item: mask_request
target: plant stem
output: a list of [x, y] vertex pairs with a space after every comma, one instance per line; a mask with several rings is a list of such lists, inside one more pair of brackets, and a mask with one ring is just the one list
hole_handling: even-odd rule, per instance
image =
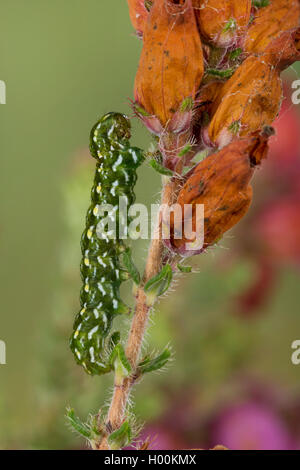
[[[106, 428], [108, 432], [113, 432], [121, 426], [125, 416], [127, 405], [132, 388], [135, 382], [135, 374], [139, 359], [150, 312], [152, 306], [147, 305], [147, 300], [142, 286], [137, 289], [135, 312], [133, 317], [126, 348], [126, 355], [132, 367], [133, 373], [130, 377], [124, 378], [121, 384], [115, 384], [113, 395], [106, 421]], [[159, 213], [157, 224], [157, 238], [152, 239], [149, 250], [143, 278], [143, 285], [160, 271], [162, 262], [163, 248], [163, 243], [161, 239], [161, 232], [160, 228], [161, 224]], [[172, 205], [175, 197], [178, 180], [171, 180], [163, 186], [162, 197], [162, 204]], [[104, 436], [101, 441], [97, 446], [97, 450], [109, 450], [107, 436]]]

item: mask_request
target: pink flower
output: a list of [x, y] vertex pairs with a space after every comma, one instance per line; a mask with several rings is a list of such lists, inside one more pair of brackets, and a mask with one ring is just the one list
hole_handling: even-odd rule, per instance
[[235, 450], [290, 450], [294, 448], [291, 438], [283, 422], [280, 418], [270, 407], [253, 402], [249, 402], [241, 405], [234, 406], [223, 413], [218, 419], [215, 425], [213, 435], [213, 442], [221, 442], [230, 449]]

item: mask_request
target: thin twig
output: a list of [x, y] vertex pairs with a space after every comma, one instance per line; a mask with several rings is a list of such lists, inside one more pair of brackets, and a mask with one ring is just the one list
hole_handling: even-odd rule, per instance
[[[115, 384], [111, 404], [107, 416], [106, 427], [110, 432], [120, 428], [124, 419], [129, 398], [134, 381], [135, 372], [139, 361], [142, 346], [151, 308], [147, 303], [143, 287], [139, 287], [136, 296], [136, 306], [128, 338], [126, 350], [126, 355], [132, 367], [133, 373], [130, 377], [124, 378], [121, 384]], [[143, 279], [143, 285], [159, 272], [162, 263], [163, 247], [160, 230], [160, 214], [157, 225], [159, 236], [151, 241], [145, 268]], [[172, 180], [164, 186], [162, 193], [162, 204], [172, 205], [173, 204], [178, 184], [178, 180]], [[98, 450], [108, 450], [109, 448], [107, 440], [107, 436], [104, 436], [98, 446]]]

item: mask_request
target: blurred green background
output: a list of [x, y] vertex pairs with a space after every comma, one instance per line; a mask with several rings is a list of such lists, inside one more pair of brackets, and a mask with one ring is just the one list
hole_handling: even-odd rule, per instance
[[[68, 349], [68, 339], [74, 316], [78, 308], [80, 250], [79, 245], [93, 172], [93, 162], [89, 161], [87, 147], [90, 128], [99, 116], [110, 110], [129, 112], [128, 98], [132, 97], [133, 82], [141, 47], [132, 30], [125, 0], [44, 0], [1, 0], [0, 38], [1, 50], [0, 78], [7, 85], [7, 105], [0, 105], [1, 181], [1, 299], [0, 338], [7, 344], [7, 365], [0, 367], [0, 448], [77, 448], [83, 444], [66, 427], [64, 417], [66, 405], [72, 405], [83, 418], [90, 412], [95, 412], [110, 394], [111, 378], [87, 378], [73, 360]], [[149, 348], [160, 348], [170, 341], [176, 352], [175, 360], [165, 374], [148, 376], [136, 390], [136, 411], [141, 420], [152, 423], [158, 431], [166, 427], [164, 422], [173, 416], [176, 437], [167, 435], [169, 446], [211, 445], [210, 423], [219, 407], [246, 400], [255, 388], [264, 389], [265, 402], [270, 402], [269, 392], [280, 391], [285, 401], [296, 403], [298, 411], [300, 366], [293, 366], [290, 360], [292, 340], [300, 338], [299, 299], [299, 269], [289, 262], [280, 268], [272, 296], [255, 318], [238, 315], [234, 300], [250, 282], [256, 267], [251, 256], [245, 256], [245, 249], [235, 249], [234, 238], [227, 237], [222, 245], [231, 250], [218, 249], [193, 261], [200, 273], [180, 279], [178, 290], [160, 303], [148, 340]], [[139, 202], [157, 202], [160, 180], [146, 164], [140, 171], [137, 193]], [[147, 147], [150, 140], [140, 125], [135, 123], [134, 143]], [[141, 267], [146, 253], [145, 243], [138, 243], [137, 262]], [[293, 426], [293, 445], [300, 441], [300, 431]], [[180, 420], [177, 414], [181, 409], [183, 416]]]

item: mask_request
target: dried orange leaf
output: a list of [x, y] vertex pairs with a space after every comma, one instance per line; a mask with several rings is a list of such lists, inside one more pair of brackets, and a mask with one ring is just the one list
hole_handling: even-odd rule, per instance
[[[187, 215], [185, 211], [185, 224], [188, 217], [192, 218], [192, 229], [196, 232], [196, 224], [202, 222], [197, 219], [196, 204], [204, 204], [204, 249], [215, 243], [246, 214], [252, 199], [252, 190], [250, 182], [255, 167], [261, 163], [262, 159], [266, 158], [268, 147], [267, 143], [269, 135], [265, 133], [253, 135], [245, 139], [235, 141], [216, 153], [209, 156], [198, 164], [180, 192], [177, 201], [184, 212], [184, 206], [188, 204], [192, 206], [192, 210]], [[184, 255], [191, 253], [186, 251], [186, 243], [195, 241], [184, 236], [180, 239], [173, 238], [171, 244], [174, 250]], [[174, 217], [171, 233], [185, 232], [182, 226], [182, 219]]]
[[134, 28], [141, 37], [143, 34], [149, 13], [145, 5], [145, 0], [128, 0], [129, 12], [130, 17], [132, 24]]
[[211, 114], [212, 118], [208, 128], [208, 136], [210, 141], [220, 147], [222, 147], [230, 142], [237, 136], [245, 136], [260, 129], [264, 126], [272, 124], [279, 111], [282, 97], [282, 86], [278, 71], [262, 57], [249, 56], [235, 72], [233, 76], [224, 84], [213, 104]]
[[194, 0], [193, 2], [196, 16], [198, 21], [200, 31], [205, 39], [220, 47], [225, 47], [231, 45], [237, 44], [239, 40], [244, 34], [249, 22], [251, 10], [251, 0]]
[[269, 5], [265, 7], [256, 9], [255, 12], [254, 19], [247, 32], [244, 44], [245, 51], [253, 53], [260, 53], [264, 51], [271, 41], [281, 33], [281, 32], [290, 30], [297, 27], [299, 25], [300, 15], [300, 6], [298, 0], [270, 0]]
[[140, 106], [151, 116], [155, 115], [164, 127], [188, 100], [193, 103], [194, 98], [200, 85], [203, 74], [203, 57], [202, 48], [191, 0], [186, 0], [184, 4], [169, 0], [156, 0], [150, 11], [144, 34], [144, 44], [135, 83], [135, 102]]

